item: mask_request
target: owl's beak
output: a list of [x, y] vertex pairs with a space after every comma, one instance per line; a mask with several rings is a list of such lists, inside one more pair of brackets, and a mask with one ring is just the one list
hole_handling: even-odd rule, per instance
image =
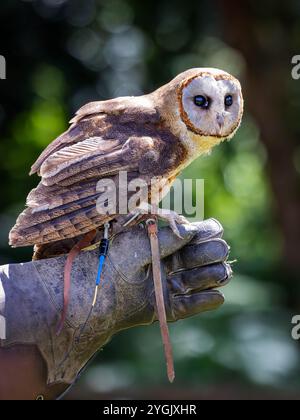
[[223, 126], [224, 126], [225, 118], [224, 114], [220, 113], [217, 113], [216, 120], [218, 125], [220, 129], [221, 130]]

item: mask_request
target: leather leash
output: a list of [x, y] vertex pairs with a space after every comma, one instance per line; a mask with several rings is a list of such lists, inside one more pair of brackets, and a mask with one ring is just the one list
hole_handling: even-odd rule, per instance
[[89, 232], [73, 247], [69, 253], [65, 264], [64, 275], [64, 291], [63, 304], [63, 308], [60, 320], [58, 325], [56, 334], [59, 335], [63, 329], [67, 313], [69, 303], [71, 283], [71, 276], [72, 266], [74, 261], [77, 256], [81, 251], [83, 249], [89, 246], [95, 237], [97, 232], [94, 230]]
[[160, 253], [159, 248], [158, 235], [158, 230], [157, 219], [152, 218], [147, 220], [146, 224], [150, 241], [152, 257], [152, 266], [154, 286], [156, 300], [157, 314], [160, 326], [161, 334], [163, 343], [166, 362], [167, 368], [167, 372], [168, 378], [171, 383], [174, 381], [175, 375], [172, 348], [166, 316], [166, 312], [164, 300], [161, 273]]

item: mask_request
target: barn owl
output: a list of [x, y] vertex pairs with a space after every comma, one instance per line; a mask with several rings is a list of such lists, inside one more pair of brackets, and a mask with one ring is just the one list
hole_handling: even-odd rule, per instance
[[[239, 81], [231, 75], [219, 69], [207, 68], [194, 68], [180, 74], [168, 83], [149, 94], [137, 97], [122, 97], [109, 100], [90, 103], [82, 107], [71, 121], [70, 128], [47, 147], [33, 165], [30, 174], [38, 173], [41, 178], [39, 185], [28, 194], [26, 209], [20, 215], [9, 236], [10, 243], [13, 247], [50, 244], [55, 242], [77, 237], [98, 228], [108, 221], [115, 219], [118, 215], [104, 215], [98, 213], [95, 204], [99, 193], [96, 188], [97, 182], [103, 178], [110, 178], [116, 181], [120, 171], [127, 171], [129, 179], [141, 178], [149, 182], [153, 177], [169, 179], [169, 186], [184, 168], [201, 155], [209, 153], [213, 147], [233, 136], [240, 124], [243, 111], [243, 98]], [[176, 222], [182, 222], [182, 218], [175, 216]]]

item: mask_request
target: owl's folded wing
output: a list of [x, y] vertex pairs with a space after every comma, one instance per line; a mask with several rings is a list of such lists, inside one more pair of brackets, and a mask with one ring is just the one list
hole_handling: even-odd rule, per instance
[[[94, 229], [113, 217], [113, 215], [98, 214], [96, 207], [96, 202], [101, 194], [97, 191], [97, 184], [99, 180], [107, 177], [114, 178], [121, 171], [127, 171], [130, 179], [139, 176], [139, 166], [141, 157], [151, 146], [151, 141], [143, 141], [143, 137], [128, 137], [121, 126], [111, 128], [107, 114], [90, 114], [91, 109], [87, 115], [83, 112], [81, 116], [77, 118], [70, 130], [50, 145], [41, 156], [33, 168], [33, 172], [38, 171], [42, 179], [37, 188], [31, 191], [27, 199], [27, 207], [17, 220], [16, 224], [10, 233], [9, 239], [12, 246], [27, 246], [35, 244], [43, 244], [77, 236], [90, 231]], [[121, 118], [128, 118], [123, 114]], [[103, 138], [99, 135], [104, 132]], [[72, 136], [73, 141], [69, 141]]]
[[67, 146], [81, 142], [92, 137], [101, 137], [103, 133], [107, 128], [107, 117], [117, 117], [119, 123], [134, 121], [138, 121], [142, 124], [157, 123], [159, 120], [159, 115], [152, 102], [147, 96], [133, 98], [129, 97], [118, 98], [105, 101], [92, 102], [85, 105], [77, 112], [75, 116], [70, 122], [72, 124], [69, 130], [64, 133], [51, 143], [48, 146], [41, 154], [37, 160], [32, 166], [30, 174], [39, 173], [41, 166], [51, 155]]
[[[27, 199], [27, 207], [19, 216], [14, 227], [10, 233], [9, 239], [12, 246], [24, 246], [47, 243], [77, 236], [90, 231], [101, 225], [113, 217], [97, 213], [96, 204], [102, 194], [97, 189], [97, 182], [105, 177], [113, 178], [121, 170], [126, 169], [135, 173], [139, 163], [132, 161], [125, 167], [124, 163], [126, 154], [121, 148], [109, 153], [93, 155], [89, 153], [83, 156], [69, 155], [70, 151], [64, 153], [55, 153], [43, 169], [45, 175], [37, 188], [31, 191]], [[68, 155], [70, 166], [66, 166], [66, 160], [62, 159]], [[54, 182], [62, 178], [65, 185]], [[53, 163], [58, 162], [56, 167]]]
[[64, 148], [51, 155], [41, 166], [39, 172], [42, 178], [42, 183], [48, 186], [55, 185], [66, 186], [95, 177], [100, 178], [114, 174], [121, 170], [127, 170], [136, 169], [138, 164], [137, 159], [130, 159], [132, 156], [130, 137], [123, 145], [120, 140], [116, 139], [115, 140], [93, 137]]

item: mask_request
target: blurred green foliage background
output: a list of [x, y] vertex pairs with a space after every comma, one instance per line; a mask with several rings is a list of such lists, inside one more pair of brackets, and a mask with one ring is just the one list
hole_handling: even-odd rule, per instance
[[175, 385], [167, 385], [158, 326], [127, 331], [120, 334], [102, 351], [71, 392], [68, 398], [205, 398], [298, 397], [300, 388], [300, 347], [291, 337], [291, 317], [299, 312], [300, 217], [300, 82], [291, 78], [291, 57], [300, 52], [300, 5], [297, 0], [275, 1], [207, 1], [69, 0], [0, 0], [0, 52], [7, 60], [7, 80], [0, 80], [0, 184], [0, 260], [1, 264], [30, 260], [31, 249], [10, 249], [7, 244], [7, 235], [17, 215], [23, 208], [26, 196], [39, 180], [28, 176], [30, 166], [44, 147], [67, 127], [67, 121], [80, 106], [89, 101], [148, 92], [168, 81], [179, 72], [191, 67], [218, 67], [231, 72], [241, 80], [244, 89], [246, 108], [243, 123], [233, 141], [216, 148], [211, 156], [197, 160], [184, 172], [183, 177], [205, 179], [205, 217], [217, 217], [224, 226], [226, 238], [231, 246], [231, 258], [236, 260], [234, 281], [224, 289], [227, 301], [221, 310], [171, 325], [177, 373]]

